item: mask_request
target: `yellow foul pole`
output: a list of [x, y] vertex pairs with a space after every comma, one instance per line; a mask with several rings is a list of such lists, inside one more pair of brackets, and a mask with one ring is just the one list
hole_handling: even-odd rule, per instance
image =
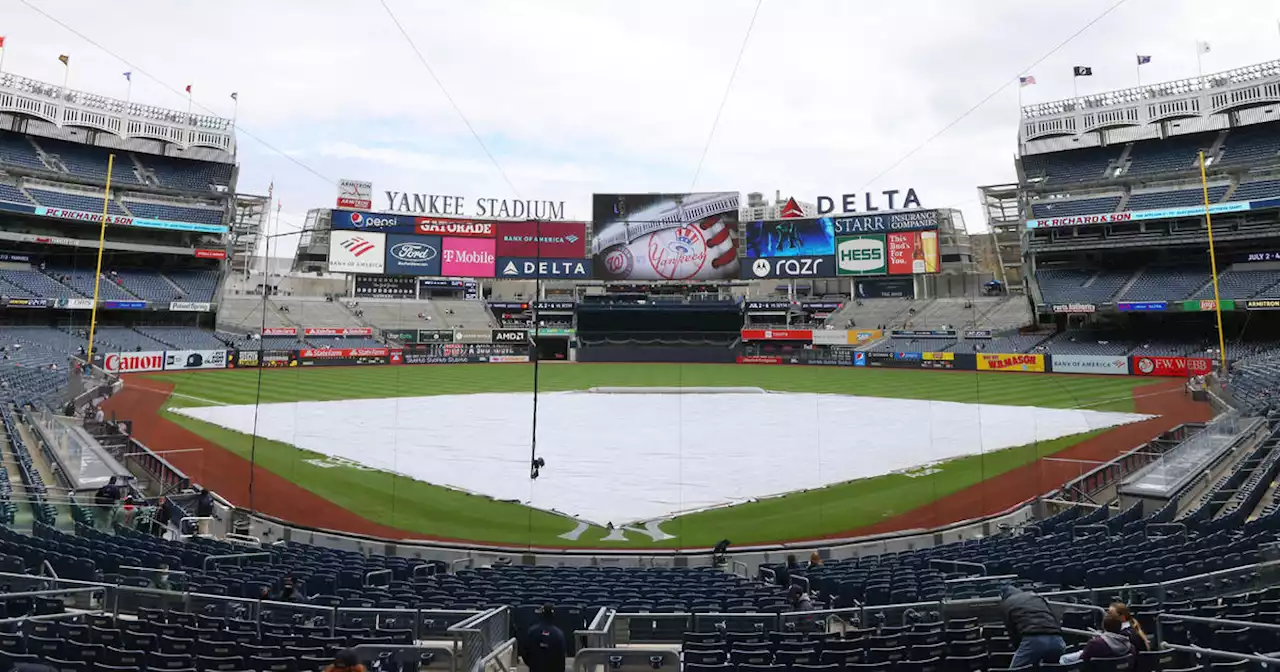
[[1214, 292], [1214, 302], [1219, 343], [1220, 347], [1219, 353], [1224, 380], [1228, 372], [1227, 354], [1225, 350], [1225, 340], [1223, 328], [1216, 258], [1213, 236], [1205, 158], [1204, 152], [1200, 151], [1199, 156], [1205, 212], [1205, 216], [1208, 237], [1212, 284]]
[[102, 271], [102, 263], [108, 217], [109, 213], [111, 178], [113, 171], [114, 155], [110, 153], [109, 157], [103, 203], [103, 208], [100, 229], [100, 237], [98, 246], [93, 300], [87, 354], [87, 361], [92, 365], [100, 284]]

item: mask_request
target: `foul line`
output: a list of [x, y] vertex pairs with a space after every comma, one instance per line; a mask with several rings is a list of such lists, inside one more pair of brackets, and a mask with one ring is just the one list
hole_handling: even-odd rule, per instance
[[178, 397], [203, 402], [209, 404], [226, 406], [231, 404], [201, 397], [174, 392], [167, 390], [152, 388], [144, 386], [131, 385], [127, 387], [130, 389], [142, 390], [166, 395], [174, 397]]

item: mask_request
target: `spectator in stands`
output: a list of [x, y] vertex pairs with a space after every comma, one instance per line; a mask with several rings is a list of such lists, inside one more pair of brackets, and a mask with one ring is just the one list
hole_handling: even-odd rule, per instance
[[530, 672], [564, 672], [567, 652], [566, 640], [563, 633], [554, 623], [554, 608], [549, 603], [539, 610], [539, 622], [530, 628], [522, 645], [521, 656]]
[[208, 533], [209, 522], [207, 519], [212, 518], [214, 510], [214, 499], [212, 493], [206, 488], [202, 488], [196, 502], [196, 515], [204, 520], [199, 520], [199, 526], [198, 533], [203, 535]]
[[809, 560], [809, 567], [819, 567], [823, 565], [823, 561], [821, 556], [817, 550], [811, 553]]
[[116, 477], [112, 476], [105, 485], [100, 488], [95, 494], [96, 503], [98, 507], [97, 511], [100, 521], [108, 530], [112, 528], [114, 521], [116, 508], [121, 496], [120, 490], [116, 483]]
[[292, 576], [286, 576], [283, 581], [282, 587], [280, 593], [279, 600], [285, 602], [293, 602], [296, 598], [296, 590], [293, 578]]
[[163, 538], [166, 531], [171, 520], [171, 512], [165, 497], [160, 496], [155, 504], [156, 509], [151, 521], [151, 535]]
[[794, 555], [788, 555], [785, 564], [778, 568], [775, 573], [775, 578], [778, 586], [789, 587], [791, 583], [790, 577], [793, 570], [798, 569], [798, 561]]
[[1011, 585], [1001, 587], [1001, 611], [1011, 643], [1015, 646], [1015, 653], [1009, 668], [1015, 668], [1047, 661], [1052, 663], [1061, 657], [1065, 649], [1060, 622], [1043, 597], [1037, 594], [1023, 591]]
[[324, 672], [365, 672], [365, 668], [360, 662], [358, 654], [353, 649], [345, 649], [340, 651], [336, 654], [333, 662], [325, 668]]
[[1122, 624], [1121, 632], [1128, 638], [1135, 652], [1143, 652], [1151, 649], [1149, 640], [1138, 620], [1134, 617], [1125, 603], [1115, 602], [1110, 605], [1108, 612], [1114, 615], [1121, 620]]
[[788, 596], [788, 602], [791, 606], [793, 611], [803, 612], [808, 611], [813, 611], [814, 607], [813, 603], [807, 591], [802, 587], [798, 585], [794, 585], [789, 589]]
[[1073, 664], [1098, 658], [1108, 658], [1131, 657], [1136, 656], [1135, 650], [1129, 638], [1122, 631], [1124, 623], [1122, 619], [1112, 611], [1108, 611], [1104, 617], [1102, 624], [1103, 632], [1091, 639], [1081, 651], [1062, 656], [1060, 660], [1061, 664]]

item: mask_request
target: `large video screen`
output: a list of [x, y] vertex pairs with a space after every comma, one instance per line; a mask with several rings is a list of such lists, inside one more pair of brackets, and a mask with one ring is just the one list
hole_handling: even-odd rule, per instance
[[829, 217], [812, 219], [787, 219], [744, 222], [743, 229], [747, 256], [752, 258], [767, 257], [824, 256], [834, 254], [835, 238], [833, 219]]
[[738, 225], [739, 195], [736, 191], [686, 194], [596, 194], [593, 198], [594, 238], [592, 242], [594, 278], [608, 280], [730, 280], [738, 278], [739, 270], [737, 230]]

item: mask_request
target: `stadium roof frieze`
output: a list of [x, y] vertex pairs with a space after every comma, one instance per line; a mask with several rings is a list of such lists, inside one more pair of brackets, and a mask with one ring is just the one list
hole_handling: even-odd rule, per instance
[[156, 140], [186, 148], [206, 147], [234, 154], [235, 148], [234, 124], [232, 120], [211, 115], [201, 115], [79, 91], [6, 72], [0, 74], [0, 112], [43, 120], [59, 127], [80, 127], [101, 131], [123, 139], [138, 138]]

